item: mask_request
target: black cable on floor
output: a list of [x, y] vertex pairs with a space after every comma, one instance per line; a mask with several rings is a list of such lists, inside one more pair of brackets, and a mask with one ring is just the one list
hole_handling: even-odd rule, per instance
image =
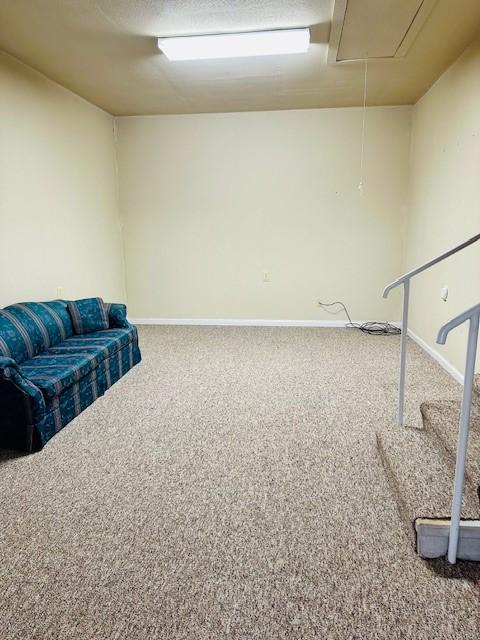
[[374, 321], [362, 323], [357, 323], [353, 322], [344, 303], [340, 301], [336, 301], [331, 303], [326, 303], [319, 301], [319, 306], [323, 308], [327, 312], [333, 315], [337, 314], [340, 310], [332, 311], [329, 309], [330, 307], [339, 306], [343, 309], [348, 319], [347, 328], [354, 328], [370, 335], [401, 335], [401, 329], [387, 322], [378, 322]]

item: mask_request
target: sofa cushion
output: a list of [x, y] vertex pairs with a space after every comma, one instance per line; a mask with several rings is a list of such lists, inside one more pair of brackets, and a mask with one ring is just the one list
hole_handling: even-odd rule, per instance
[[75, 333], [80, 335], [101, 330], [109, 329], [108, 314], [102, 298], [87, 298], [68, 302], [68, 309], [70, 313]]
[[20, 303], [9, 306], [0, 311], [0, 355], [13, 358], [18, 364], [29, 359], [71, 336], [73, 332], [72, 324], [64, 302], [59, 301], [52, 302], [28, 303]]
[[119, 329], [103, 331], [80, 337], [74, 336], [55, 346], [21, 365], [22, 374], [42, 391], [43, 395], [47, 398], [52, 398], [83, 378], [99, 365], [104, 359], [109, 357], [134, 340], [136, 336], [135, 328]]
[[45, 352], [26, 362], [21, 365], [21, 370], [23, 375], [42, 391], [45, 397], [53, 397], [59, 394], [65, 389], [85, 376], [97, 366], [98, 360], [94, 354], [76, 353], [62, 356], [54, 355]]
[[109, 324], [109, 328], [119, 328], [130, 327], [129, 323], [127, 319], [127, 310], [126, 305], [119, 303], [106, 303], [106, 308], [108, 316]]
[[132, 340], [136, 339], [136, 329], [132, 325], [126, 328], [111, 329], [95, 332], [80, 336], [74, 336], [50, 349], [49, 353], [53, 355], [80, 352], [89, 353], [100, 357], [107, 357], [111, 355], [121, 348], [129, 344]]

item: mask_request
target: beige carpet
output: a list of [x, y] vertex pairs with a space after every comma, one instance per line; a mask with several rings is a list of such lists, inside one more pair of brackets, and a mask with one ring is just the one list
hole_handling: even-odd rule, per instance
[[[370, 337], [350, 329], [151, 327], [140, 329], [144, 362], [50, 442], [42, 452], [26, 457], [3, 455], [0, 461], [0, 636], [2, 640], [293, 639], [452, 639], [479, 640], [480, 610], [478, 583], [459, 568], [451, 579], [444, 576], [444, 563], [427, 563], [417, 558], [392, 481], [377, 452], [377, 434], [389, 438], [394, 434], [398, 337]], [[408, 392], [412, 414], [419, 414], [419, 403], [458, 398], [459, 387], [417, 347], [410, 343]], [[409, 506], [415, 499], [415, 486], [425, 485], [423, 448], [417, 443], [410, 454], [396, 444], [390, 455], [418, 456], [404, 498]]]

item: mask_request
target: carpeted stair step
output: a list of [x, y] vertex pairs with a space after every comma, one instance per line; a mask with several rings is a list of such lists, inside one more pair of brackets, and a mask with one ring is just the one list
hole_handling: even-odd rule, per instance
[[[403, 428], [377, 434], [377, 447], [386, 475], [388, 482], [396, 500], [399, 513], [409, 531], [414, 535], [413, 523], [416, 518], [449, 517], [451, 506], [454, 474], [452, 468], [439, 453], [438, 446], [432, 439], [431, 434], [423, 430]], [[478, 518], [480, 512], [478, 499], [475, 489], [469, 484], [465, 486], [462, 518]]]
[[474, 377], [474, 394], [476, 394], [477, 399], [477, 403], [480, 399], [480, 373], [476, 373]]
[[[424, 428], [438, 444], [440, 453], [444, 456], [453, 471], [455, 467], [461, 405], [460, 401], [423, 402], [421, 406]], [[466, 482], [477, 488], [480, 482], [480, 410], [477, 401], [472, 406], [469, 440], [468, 444], [466, 468]]]

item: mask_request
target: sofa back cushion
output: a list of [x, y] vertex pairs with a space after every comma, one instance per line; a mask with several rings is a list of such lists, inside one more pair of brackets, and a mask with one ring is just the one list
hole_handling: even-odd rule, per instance
[[73, 329], [66, 303], [62, 301], [55, 301], [51, 302], [31, 302], [14, 304], [0, 311], [0, 355], [13, 358], [17, 363], [21, 363], [34, 357], [40, 353], [73, 335]]
[[89, 298], [68, 302], [68, 308], [72, 320], [74, 332], [79, 335], [109, 329], [109, 323], [107, 309], [102, 298]]

